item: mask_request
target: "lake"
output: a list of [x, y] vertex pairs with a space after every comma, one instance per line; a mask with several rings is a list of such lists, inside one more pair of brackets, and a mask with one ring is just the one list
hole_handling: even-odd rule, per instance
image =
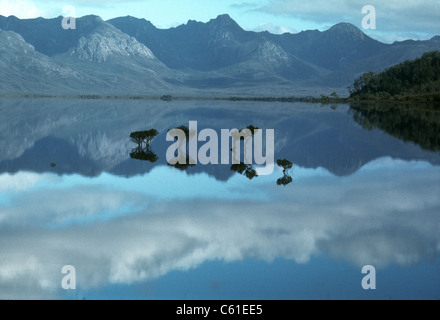
[[[318, 104], [210, 101], [164, 101], [44, 99], [0, 99], [0, 299], [235, 299], [278, 300], [301, 299], [440, 299], [440, 112], [427, 109], [339, 105], [323, 106]], [[200, 129], [242, 129], [249, 126], [274, 130], [274, 160], [288, 160], [294, 167], [285, 171], [276, 164], [273, 174], [256, 176], [248, 173], [257, 169], [253, 166], [212, 165], [170, 166], [165, 156], [171, 144], [166, 138], [168, 130], [187, 125], [196, 120]], [[130, 138], [131, 133], [155, 128], [159, 133], [148, 147], [139, 149]], [[373, 274], [362, 273], [363, 266], [374, 266], [376, 290], [367, 290], [362, 286], [364, 278]]]

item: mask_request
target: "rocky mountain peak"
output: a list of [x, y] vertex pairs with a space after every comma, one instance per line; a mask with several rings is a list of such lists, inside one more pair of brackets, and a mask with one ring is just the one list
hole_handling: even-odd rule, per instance
[[330, 28], [327, 32], [327, 33], [340, 36], [346, 38], [348, 38], [352, 40], [357, 40], [355, 39], [361, 40], [367, 37], [366, 36], [359, 28], [358, 28], [352, 24], [348, 23], [339, 23]]
[[222, 14], [224, 15], [220, 15], [215, 19], [213, 19], [208, 22], [209, 25], [218, 27], [227, 28], [232, 28], [238, 30], [243, 30], [237, 23], [236, 21], [231, 18], [228, 14]]
[[218, 15], [217, 18], [210, 20], [212, 21], [216, 21], [216, 22], [228, 24], [233, 23], [235, 24], [235, 21], [227, 14], [221, 14], [223, 15]]
[[77, 47], [73, 49], [70, 53], [71, 56], [76, 56], [78, 59], [87, 61], [100, 63], [105, 62], [111, 57], [132, 56], [137, 56], [153, 60], [155, 57], [149, 48], [138, 42], [135, 38], [131, 37], [126, 34], [121, 32], [114, 27], [108, 24], [104, 24], [95, 30], [96, 31], [89, 35], [80, 38]]
[[260, 58], [266, 63], [275, 66], [279, 66], [287, 64], [289, 60], [288, 54], [278, 45], [270, 41], [265, 41], [264, 43], [260, 44], [258, 49], [259, 49]]
[[94, 24], [98, 25], [102, 23], [104, 23], [104, 21], [101, 17], [94, 15], [88, 15], [80, 18], [81, 22], [83, 25], [88, 24]]
[[145, 28], [151, 28], [156, 29], [156, 27], [149, 21], [143, 18], [141, 19], [131, 16], [125, 16], [127, 17], [116, 18], [108, 21], [124, 21], [124, 23], [131, 24], [140, 24]]
[[0, 43], [2, 43], [0, 50], [7, 50], [24, 52], [25, 54], [29, 51], [33, 51], [35, 50], [33, 46], [25, 41], [21, 35], [17, 33], [10, 31], [4, 31], [0, 29]]

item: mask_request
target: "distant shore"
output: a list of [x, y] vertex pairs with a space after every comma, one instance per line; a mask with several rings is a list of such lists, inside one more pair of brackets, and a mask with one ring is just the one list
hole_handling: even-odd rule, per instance
[[165, 102], [176, 101], [227, 101], [238, 102], [242, 101], [257, 102], [312, 102], [313, 97], [264, 97], [242, 96], [181, 96], [161, 95], [163, 96], [145, 95], [116, 95], [94, 94], [63, 94], [59, 95], [55, 94], [0, 94], [0, 98], [12, 98], [35, 99], [70, 99], [93, 100], [149, 100], [156, 101], [160, 100]]
[[178, 96], [164, 95], [160, 96], [146, 95], [116, 95], [94, 94], [64, 94], [60, 95], [54, 94], [1, 94], [0, 98], [44, 99], [69, 99], [92, 100], [135, 100], [158, 101], [170, 102], [171, 101], [220, 101], [243, 102], [274, 102], [293, 103], [297, 102], [327, 104], [341, 104], [364, 103], [425, 103], [440, 103], [440, 93], [430, 93], [428, 94], [402, 95], [396, 96], [377, 96], [350, 98], [346, 98], [335, 96], [308, 97], [263, 97], [241, 96]]

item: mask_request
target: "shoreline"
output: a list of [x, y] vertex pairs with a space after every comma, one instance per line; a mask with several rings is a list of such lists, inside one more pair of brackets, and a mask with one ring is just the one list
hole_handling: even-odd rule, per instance
[[0, 94], [0, 98], [7, 99], [55, 99], [100, 100], [136, 100], [169, 102], [174, 101], [219, 101], [242, 102], [271, 102], [294, 103], [300, 102], [304, 103], [323, 104], [327, 105], [338, 104], [371, 104], [378, 103], [403, 104], [416, 104], [421, 103], [440, 104], [440, 93], [430, 93], [432, 94], [392, 96], [386, 99], [378, 98], [353, 98], [329, 97], [321, 95], [321, 98], [311, 97], [297, 97], [293, 96], [279, 97], [234, 96], [180, 96], [164, 95], [160, 96], [146, 95], [117, 95], [95, 94]]

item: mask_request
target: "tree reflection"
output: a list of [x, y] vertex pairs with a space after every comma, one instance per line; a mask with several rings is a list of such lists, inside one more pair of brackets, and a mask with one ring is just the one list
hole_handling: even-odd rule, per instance
[[[286, 186], [293, 182], [293, 178], [289, 175], [289, 171], [293, 168], [293, 164], [289, 161], [285, 159], [281, 160], [277, 160], [277, 165], [283, 168], [283, 177], [277, 180], [277, 186]], [[252, 180], [258, 176], [256, 169], [252, 165], [241, 163], [239, 164], [235, 164], [231, 166], [231, 170], [238, 174], [243, 175], [250, 180]]]
[[231, 166], [231, 170], [241, 175], [245, 175], [249, 180], [251, 180], [258, 176], [257, 172], [253, 167], [252, 165], [245, 164], [242, 162], [239, 164], [235, 164]]
[[[130, 137], [133, 143], [137, 144], [137, 147], [132, 150], [129, 156], [133, 159], [155, 163], [159, 160], [159, 157], [152, 151], [151, 144], [153, 140], [159, 133], [156, 129], [152, 129], [148, 131], [139, 131], [131, 133]], [[168, 165], [182, 171], [186, 171], [189, 168], [196, 166], [194, 159], [190, 158], [188, 150], [189, 143], [182, 144], [178, 149], [179, 154], [182, 158], [173, 165], [168, 163]], [[258, 173], [253, 165], [240, 162], [240, 164], [233, 164], [231, 167], [231, 171], [244, 176], [248, 179], [252, 180], [258, 177]], [[281, 160], [277, 160], [277, 165], [283, 169], [283, 177], [277, 180], [277, 186], [286, 186], [292, 183], [293, 180], [289, 173], [293, 166], [291, 162], [285, 159]], [[251, 125], [241, 131], [242, 135], [237, 134], [233, 135], [233, 140], [238, 141], [240, 140], [245, 141], [255, 135], [259, 128]], [[183, 131], [188, 142], [192, 139], [197, 139], [197, 132], [191, 132], [187, 126], [181, 126], [175, 129]], [[234, 156], [234, 151], [235, 146], [231, 150]], [[183, 148], [187, 148], [186, 152], [182, 149]], [[184, 154], [186, 154], [186, 159], [184, 159]], [[175, 141], [177, 143], [177, 137]]]
[[280, 186], [286, 186], [293, 182], [293, 178], [291, 176], [287, 175], [285, 175], [285, 176], [277, 180], [277, 185]]
[[151, 144], [153, 140], [159, 133], [156, 129], [152, 129], [148, 131], [139, 131], [131, 133], [130, 137], [132, 141], [138, 145], [130, 154], [130, 157], [137, 160], [146, 161], [153, 163], [157, 162], [159, 158], [151, 149]]
[[134, 149], [133, 150], [131, 154], [130, 152], [130, 157], [133, 159], [139, 160], [146, 161], [153, 163], [157, 162], [159, 158], [158, 157], [157, 155], [150, 150], [148, 149], [136, 148]]
[[419, 107], [415, 105], [407, 106], [401, 105], [397, 106], [389, 104], [372, 104], [368, 105], [353, 105], [350, 107], [354, 120], [367, 130], [372, 130], [377, 128], [385, 132], [390, 135], [406, 142], [412, 142], [419, 145], [425, 150], [437, 152], [440, 151], [440, 113], [437, 106], [433, 105], [431, 109], [427, 104]]

